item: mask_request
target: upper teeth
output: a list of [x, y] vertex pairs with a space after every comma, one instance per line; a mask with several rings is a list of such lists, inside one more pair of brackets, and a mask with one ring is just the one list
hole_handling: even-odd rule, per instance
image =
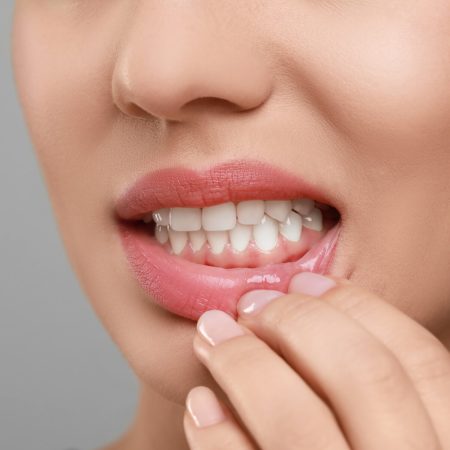
[[[235, 227], [237, 222], [236, 213], [236, 207], [232, 202], [226, 203], [203, 208], [201, 215], [201, 225], [204, 230], [209, 231], [227, 231], [231, 230]], [[172, 220], [170, 224], [172, 227]]]
[[318, 231], [322, 231], [322, 213], [320, 209], [316, 208], [313, 200], [304, 198], [295, 200], [254, 200], [242, 201], [236, 205], [230, 202], [203, 208], [189, 208], [177, 207], [160, 209], [144, 217], [144, 222], [149, 223], [152, 219], [156, 223], [155, 236], [160, 243], [166, 243], [169, 239], [174, 253], [180, 254], [189, 240], [194, 251], [199, 251], [207, 241], [213, 253], [221, 253], [229, 240], [233, 248], [238, 251], [244, 251], [253, 236], [257, 247], [264, 251], [270, 251], [276, 246], [279, 232], [288, 241], [299, 242], [301, 235], [302, 226]]

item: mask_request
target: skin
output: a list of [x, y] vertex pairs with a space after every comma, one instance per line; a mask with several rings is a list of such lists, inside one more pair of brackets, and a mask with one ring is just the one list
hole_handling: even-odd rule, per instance
[[[334, 204], [342, 214], [342, 232], [332, 274], [359, 303], [372, 297], [383, 313], [359, 317], [361, 334], [386, 346], [369, 346], [358, 358], [387, 354], [399, 373], [395, 386], [401, 386], [417, 401], [419, 389], [404, 376], [413, 372], [404, 362], [405, 355], [422, 346], [426, 356], [431, 332], [434, 350], [439, 347], [437, 369], [424, 372], [432, 397], [450, 398], [443, 387], [450, 339], [450, 213], [449, 152], [450, 132], [450, 2], [446, 0], [299, 1], [277, 0], [184, 1], [17, 0], [13, 36], [13, 58], [19, 95], [70, 261], [97, 315], [141, 381], [141, 399], [134, 423], [126, 434], [108, 449], [185, 448], [183, 422], [194, 441], [196, 428], [185, 417], [184, 401], [190, 389], [199, 385], [210, 386], [228, 405], [229, 383], [242, 388], [252, 373], [235, 373], [225, 364], [221, 370], [212, 365], [208, 351], [219, 354], [225, 343], [200, 353], [195, 323], [171, 315], [151, 304], [130, 272], [117, 234], [114, 212], [115, 200], [133, 181], [150, 171], [179, 165], [202, 168], [237, 158], [259, 159], [293, 171], [334, 193]], [[409, 417], [395, 427], [429, 442], [441, 433], [435, 420], [423, 427], [425, 413], [435, 417], [437, 405], [418, 410], [416, 422]], [[239, 319], [267, 348], [267, 367], [276, 367], [278, 336], [268, 328], [262, 333], [258, 319]], [[315, 325], [327, 331], [318, 335], [331, 357], [337, 350], [326, 342], [332, 331], [344, 336], [354, 323], [353, 310], [345, 310], [339, 328], [327, 329], [318, 306]], [[282, 426], [272, 428], [273, 436], [261, 438], [258, 431], [266, 419], [258, 415], [260, 423], [247, 432], [263, 446], [286, 433]], [[270, 394], [263, 401], [275, 404], [284, 395], [279, 386], [260, 382]], [[301, 350], [297, 348], [285, 363], [301, 379], [306, 376], [294, 363]], [[237, 352], [244, 351], [249, 339], [237, 338], [228, 342]], [[317, 416], [317, 425], [327, 436], [333, 425]], [[359, 424], [358, 433], [372, 435], [371, 423]], [[308, 381], [318, 390], [334, 383], [330, 378], [324, 386], [313, 378]], [[388, 337], [398, 332], [405, 339], [401, 347]], [[301, 301], [300, 293], [285, 298], [294, 305]], [[257, 358], [249, 370], [262, 369]], [[352, 448], [361, 449], [361, 440], [355, 440]], [[304, 356], [312, 364], [318, 354]], [[248, 405], [256, 412], [248, 389]], [[207, 440], [193, 448], [209, 448]], [[361, 359], [348, 368], [356, 371]], [[239, 435], [239, 427], [226, 422]], [[276, 306], [267, 307], [276, 316]]]
[[[184, 423], [191, 448], [208, 449], [331, 449], [335, 450], [364, 449], [450, 449], [450, 435], [448, 421], [450, 414], [450, 357], [444, 345], [430, 332], [374, 294], [346, 280], [335, 279], [335, 285], [313, 295], [301, 274], [292, 278], [288, 295], [273, 299], [254, 315], [241, 312], [238, 324], [225, 314], [204, 315], [199, 321], [200, 335], [195, 337], [194, 346], [197, 355], [210, 371], [226, 394], [243, 425], [237, 423], [228, 407], [222, 420], [205, 423], [205, 413], [195, 400], [198, 389], [190, 393], [187, 404], [191, 417], [186, 413]], [[251, 295], [253, 305], [261, 305], [265, 290], [244, 295], [240, 302]], [[316, 274], [315, 279], [320, 281], [325, 278]]]

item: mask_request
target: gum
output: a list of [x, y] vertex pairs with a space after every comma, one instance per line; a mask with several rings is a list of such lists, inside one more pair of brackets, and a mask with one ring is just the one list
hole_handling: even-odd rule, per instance
[[[245, 251], [239, 252], [232, 248], [230, 243], [226, 244], [224, 250], [219, 254], [212, 253], [207, 241], [201, 249], [195, 252], [192, 249], [189, 242], [183, 251], [178, 256], [186, 260], [200, 264], [218, 267], [229, 268], [233, 268], [246, 267], [251, 268], [265, 266], [269, 264], [288, 262], [297, 260], [309, 251], [315, 244], [321, 240], [331, 227], [330, 225], [319, 232], [307, 228], [303, 228], [301, 237], [298, 242], [287, 241], [280, 233], [277, 244], [273, 250], [269, 251], [263, 251], [258, 248], [252, 239]], [[173, 254], [170, 244], [166, 242], [163, 246], [168, 253]]]

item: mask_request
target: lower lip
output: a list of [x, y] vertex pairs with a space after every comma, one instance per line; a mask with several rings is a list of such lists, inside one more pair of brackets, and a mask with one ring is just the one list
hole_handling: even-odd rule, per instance
[[136, 277], [144, 291], [156, 304], [175, 314], [196, 321], [206, 310], [219, 309], [235, 317], [238, 299], [248, 291], [258, 289], [273, 289], [286, 292], [289, 281], [294, 274], [306, 271], [326, 274], [331, 266], [334, 256], [340, 230], [340, 221], [312, 248], [300, 259], [292, 262], [275, 264], [256, 268], [242, 268], [226, 269], [193, 263], [168, 253], [161, 245], [141, 231], [124, 225], [120, 225], [120, 234], [127, 258]]

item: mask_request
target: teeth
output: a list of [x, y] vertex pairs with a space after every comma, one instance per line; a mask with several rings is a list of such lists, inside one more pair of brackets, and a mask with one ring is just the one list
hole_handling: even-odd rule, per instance
[[262, 220], [261, 224], [255, 225], [253, 228], [253, 232], [255, 243], [258, 248], [263, 251], [269, 251], [274, 249], [277, 243], [278, 239], [278, 222], [269, 216], [265, 215]]
[[169, 224], [170, 213], [170, 209], [168, 208], [162, 208], [164, 209], [160, 209], [153, 212], [152, 217], [154, 221], [157, 225], [168, 226]]
[[279, 227], [280, 234], [284, 236], [288, 240], [293, 242], [297, 242], [301, 239], [302, 225], [302, 220], [301, 216], [291, 210], [285, 222], [281, 223]]
[[304, 199], [300, 199], [294, 200], [293, 205], [293, 209], [297, 212], [302, 215], [309, 215], [312, 211], [314, 208], [315, 204], [314, 200], [313, 200], [305, 198]]
[[317, 231], [322, 231], [323, 225], [323, 218], [321, 210], [314, 208], [308, 216], [303, 216], [302, 220], [303, 222], [303, 226], [310, 229]]
[[168, 241], [169, 237], [167, 227], [159, 225], [157, 225], [155, 229], [155, 236], [157, 240], [160, 244], [164, 244]]
[[269, 216], [279, 221], [280, 222], [284, 222], [292, 208], [292, 202], [288, 200], [289, 201], [265, 201], [265, 213]]
[[202, 225], [204, 230], [209, 231], [225, 231], [230, 230], [234, 228], [236, 224], [236, 206], [231, 202], [222, 204], [203, 208], [202, 215]]
[[188, 239], [188, 235], [187, 232], [177, 231], [171, 230], [169, 227], [168, 231], [170, 244], [171, 244], [173, 252], [177, 255], [181, 254], [184, 249]]
[[206, 234], [207, 239], [213, 254], [220, 254], [223, 250], [228, 241], [228, 231], [208, 231]]
[[189, 232], [189, 237], [191, 244], [192, 250], [195, 252], [199, 251], [202, 248], [206, 241], [206, 235], [204, 231], [203, 230], [199, 230], [197, 231]]
[[243, 225], [238, 223], [229, 233], [230, 239], [231, 244], [234, 250], [239, 251], [244, 251], [247, 247], [250, 241], [252, 233], [252, 226], [248, 225]]
[[143, 223], [155, 222], [155, 238], [162, 245], [169, 241], [174, 254], [180, 255], [188, 243], [194, 253], [200, 251], [207, 242], [211, 253], [216, 254], [222, 253], [226, 247], [237, 252], [245, 251], [252, 241], [260, 251], [268, 252], [276, 248], [280, 234], [289, 242], [300, 242], [303, 227], [322, 232], [323, 226], [323, 216], [322, 209], [332, 208], [307, 198], [291, 200], [250, 200], [240, 202], [236, 205], [230, 202], [203, 208], [188, 208], [182, 207], [162, 208], [144, 216]]
[[186, 208], [176, 207], [170, 209], [170, 228], [176, 231], [196, 231], [201, 229], [202, 225], [202, 214], [200, 208]]
[[265, 205], [263, 200], [250, 200], [238, 203], [237, 208], [237, 216], [239, 224], [248, 225], [253, 225], [260, 224], [263, 217], [265, 209]]

